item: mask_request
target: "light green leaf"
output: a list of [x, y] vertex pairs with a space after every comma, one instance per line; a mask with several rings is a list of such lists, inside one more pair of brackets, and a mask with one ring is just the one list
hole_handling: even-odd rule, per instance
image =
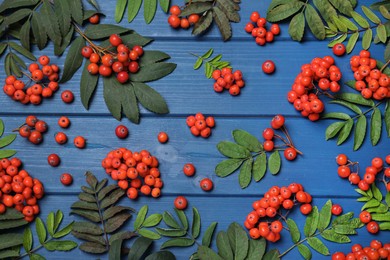
[[142, 2], [142, 0], [133, 0], [128, 2], [128, 22], [132, 22], [137, 15], [141, 6]]
[[48, 232], [52, 237], [54, 233], [54, 225], [55, 217], [53, 212], [50, 212], [47, 217], [46, 224]]
[[32, 232], [30, 228], [28, 227], [24, 230], [23, 237], [23, 246], [26, 252], [30, 252], [32, 248], [33, 240]]
[[365, 33], [363, 35], [362, 41], [362, 45], [363, 49], [368, 50], [370, 46], [372, 41], [372, 31], [369, 27], [369, 29], [367, 29]]
[[157, 7], [157, 0], [144, 0], [144, 18], [146, 23], [149, 24], [153, 19], [155, 15]]
[[289, 218], [287, 219], [287, 223], [289, 230], [293, 243], [297, 243], [300, 239], [300, 232], [297, 225], [293, 219]]
[[168, 211], [165, 211], [163, 214], [163, 220], [167, 226], [168, 225], [170, 227], [177, 229], [181, 229], [180, 225], [178, 223]]
[[77, 247], [78, 245], [76, 242], [68, 240], [63, 240], [61, 241], [49, 241], [44, 244], [44, 246], [47, 250], [52, 251], [70, 251]]
[[9, 135], [8, 135], [0, 139], [0, 148], [6, 147], [7, 146], [11, 144], [16, 138], [16, 134], [11, 134]]
[[352, 17], [361, 27], [366, 29], [369, 28], [369, 24], [367, 20], [362, 16], [358, 13], [354, 11], [352, 11], [351, 14]]
[[353, 11], [353, 8], [350, 2], [349, 1], [339, 0], [329, 0], [330, 3], [338, 10], [342, 13], [348, 16], [351, 16], [351, 12]]
[[270, 155], [268, 161], [268, 165], [270, 172], [274, 175], [278, 173], [279, 173], [281, 166], [281, 159], [279, 151], [276, 150]]
[[380, 24], [376, 29], [376, 33], [378, 37], [382, 43], [386, 43], [387, 39], [387, 32], [385, 26], [382, 24]]
[[200, 233], [201, 223], [201, 218], [198, 210], [196, 210], [198, 209], [194, 207], [192, 208], [193, 212], [193, 216], [191, 232], [192, 232], [192, 236], [195, 240], [199, 235]]
[[349, 39], [346, 47], [346, 51], [347, 53], [351, 53], [354, 48], [359, 37], [359, 33], [357, 32], [356, 32], [352, 34]]
[[313, 206], [312, 210], [306, 219], [304, 229], [304, 233], [306, 237], [312, 236], [315, 232], [317, 228], [319, 220], [319, 212], [317, 206]]
[[202, 58], [198, 58], [195, 63], [193, 67], [194, 70], [196, 70], [200, 68], [201, 67], [203, 63], [203, 59]]
[[238, 144], [245, 147], [249, 150], [253, 152], [258, 152], [263, 150], [263, 148], [261, 144], [257, 138], [251, 134], [246, 131], [239, 129], [237, 129], [232, 132], [233, 137], [237, 144]]
[[332, 204], [331, 200], [328, 200], [322, 208], [319, 213], [318, 230], [323, 231], [329, 225], [331, 218], [331, 210]]
[[126, 6], [128, 1], [126, 0], [117, 0], [116, 5], [114, 18], [116, 23], [118, 23], [122, 20]]
[[139, 235], [140, 235], [147, 238], [154, 240], [157, 240], [161, 238], [162, 237], [158, 234], [150, 230], [143, 228], [142, 228], [138, 230]]
[[338, 137], [337, 144], [338, 145], [339, 145], [345, 142], [349, 136], [352, 130], [354, 123], [354, 121], [352, 120], [347, 120], [346, 123], [340, 133]]
[[143, 222], [144, 223], [146, 216], [146, 215], [148, 211], [148, 206], [146, 205], [144, 205], [138, 212], [136, 219], [134, 223], [134, 229], [137, 230], [142, 227]]
[[44, 224], [42, 220], [38, 217], [37, 217], [35, 221], [36, 231], [37, 234], [39, 239], [39, 242], [43, 245], [46, 240], [46, 229]]
[[304, 5], [304, 3], [300, 1], [291, 1], [286, 4], [279, 5], [268, 12], [266, 17], [267, 21], [272, 22], [277, 22], [285, 19], [289, 17], [299, 11]]
[[152, 227], [157, 225], [161, 222], [162, 218], [162, 215], [157, 213], [153, 214], [147, 217], [143, 223], [142, 226], [147, 227]]
[[367, 17], [369, 19], [374, 23], [376, 24], [380, 24], [381, 22], [380, 18], [373, 12], [368, 8], [366, 6], [362, 6], [362, 10], [363, 12]]
[[342, 235], [335, 232], [334, 229], [327, 229], [329, 230], [324, 230], [321, 234], [322, 237], [327, 240], [332, 242], [339, 243], [348, 243], [351, 241], [347, 235]]
[[312, 254], [310, 250], [306, 245], [302, 244], [298, 244], [298, 250], [302, 256], [305, 260], [310, 260], [312, 258]]
[[316, 10], [309, 4], [307, 4], [306, 7], [305, 12], [305, 16], [310, 29], [315, 37], [320, 40], [323, 40], [325, 37], [325, 28], [321, 18], [318, 14]]
[[324, 244], [321, 240], [316, 237], [309, 237], [307, 241], [310, 246], [315, 250], [321, 254], [324, 255], [330, 255], [329, 250]]

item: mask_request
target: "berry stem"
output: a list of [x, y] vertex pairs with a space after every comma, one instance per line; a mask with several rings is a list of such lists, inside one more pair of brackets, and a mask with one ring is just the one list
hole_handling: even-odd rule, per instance
[[277, 134], [274, 134], [274, 137], [278, 138], [283, 141], [286, 145], [289, 145], [289, 142], [281, 136]]
[[382, 71], [389, 65], [390, 61], [389, 59], [382, 67], [380, 70], [380, 72], [384, 72]]

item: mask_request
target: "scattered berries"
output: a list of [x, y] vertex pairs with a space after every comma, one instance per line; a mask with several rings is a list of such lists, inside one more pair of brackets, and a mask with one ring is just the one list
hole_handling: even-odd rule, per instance
[[121, 139], [125, 139], [128, 136], [129, 132], [128, 128], [126, 126], [122, 125], [118, 125], [115, 130], [115, 133], [117, 137]]
[[199, 20], [200, 18], [198, 14], [192, 14], [187, 17], [180, 16], [181, 12], [180, 6], [174, 5], [169, 10], [170, 15], [168, 18], [168, 23], [172, 28], [179, 29], [177, 28], [187, 29], [192, 25], [196, 24]]
[[187, 199], [183, 196], [179, 196], [175, 198], [174, 203], [175, 208], [180, 209], [178, 210], [183, 210], [187, 208], [188, 203]]
[[61, 93], [61, 98], [64, 103], [72, 103], [74, 100], [74, 96], [73, 92], [69, 90], [66, 90]]
[[69, 118], [65, 116], [61, 116], [58, 121], [58, 125], [62, 128], [68, 128], [70, 124], [70, 122]]
[[110, 151], [102, 161], [102, 166], [108, 175], [110, 175], [112, 179], [118, 181], [118, 186], [122, 189], [127, 191], [127, 196], [131, 199], [136, 199], [141, 194], [157, 198], [161, 195], [161, 191], [163, 184], [158, 167], [159, 163], [157, 158], [151, 155], [149, 151], [145, 150], [138, 152], [129, 150], [125, 148], [121, 148]]
[[214, 117], [210, 116], [206, 118], [202, 113], [196, 113], [198, 114], [188, 116], [186, 120], [186, 124], [190, 129], [191, 133], [195, 136], [200, 136], [204, 138], [208, 138], [211, 134], [211, 128], [215, 127], [215, 122]]
[[268, 42], [273, 42], [274, 40], [274, 36], [279, 35], [280, 33], [280, 28], [278, 24], [272, 24], [269, 29], [269, 31], [268, 32], [266, 26], [267, 22], [266, 18], [260, 17], [260, 15], [257, 11], [253, 11], [250, 17], [250, 22], [247, 23], [244, 29], [247, 33], [249, 33], [255, 38], [256, 44], [260, 45], [261, 46], [265, 45]]
[[239, 69], [233, 72], [231, 68], [224, 68], [221, 70], [218, 69], [213, 71], [212, 76], [212, 77], [215, 81], [214, 85], [213, 86], [215, 92], [220, 93], [224, 91], [224, 90], [228, 90], [231, 95], [234, 96], [240, 94], [242, 88], [245, 86], [245, 82], [242, 77], [242, 73]]
[[86, 139], [84, 137], [80, 136], [76, 136], [74, 139], [74, 143], [75, 147], [76, 147], [80, 149], [81, 149], [85, 148], [86, 144]]
[[342, 207], [338, 204], [333, 204], [331, 210], [332, 214], [336, 216], [339, 216], [342, 212], [343, 211]]
[[16, 130], [18, 131], [20, 136], [24, 138], [27, 138], [31, 143], [36, 144], [40, 144], [43, 140], [43, 134], [48, 131], [48, 126], [46, 122], [42, 120], [40, 120], [35, 116], [31, 115], [26, 117], [25, 124], [24, 124]]

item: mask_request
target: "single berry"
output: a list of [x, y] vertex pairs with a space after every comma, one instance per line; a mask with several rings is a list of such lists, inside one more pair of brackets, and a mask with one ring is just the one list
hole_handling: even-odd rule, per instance
[[211, 191], [213, 188], [213, 184], [212, 180], [208, 178], [205, 178], [200, 181], [200, 187], [203, 189], [201, 190], [207, 191]]
[[264, 73], [268, 74], [272, 74], [275, 70], [275, 66], [274, 62], [270, 60], [266, 60], [262, 65], [262, 69]]
[[56, 154], [50, 154], [47, 159], [48, 160], [48, 164], [53, 167], [57, 167], [60, 163], [60, 157]]
[[68, 173], [65, 173], [61, 175], [60, 180], [63, 185], [68, 186], [72, 184], [73, 180], [73, 179], [72, 175]]
[[188, 203], [187, 199], [183, 196], [179, 196], [175, 198], [174, 203], [175, 208], [176, 208], [180, 210], [185, 210], [183, 209], [187, 208]]
[[118, 138], [123, 139], [127, 137], [129, 132], [127, 127], [123, 125], [118, 125], [115, 130], [115, 133]]
[[193, 164], [192, 163], [188, 163], [183, 166], [183, 171], [185, 175], [190, 177], [194, 175], [196, 170]]
[[158, 141], [161, 143], [166, 143], [168, 141], [168, 137], [167, 133], [163, 132], [160, 132], [158, 135]]

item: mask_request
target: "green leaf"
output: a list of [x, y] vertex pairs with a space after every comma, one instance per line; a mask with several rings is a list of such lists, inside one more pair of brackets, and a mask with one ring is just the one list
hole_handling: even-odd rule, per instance
[[208, 259], [219, 260], [223, 260], [223, 258], [221, 257], [211, 249], [205, 246], [201, 246], [203, 245], [199, 246], [197, 252], [200, 259]]
[[132, 75], [131, 80], [133, 82], [147, 82], [156, 80], [168, 75], [174, 71], [176, 67], [176, 64], [172, 63], [158, 62], [160, 63], [154, 63], [143, 66], [136, 74]]
[[334, 119], [347, 120], [352, 118], [347, 114], [345, 113], [334, 112], [329, 112], [331, 113], [327, 113], [323, 115], [322, 115], [321, 119]]
[[379, 8], [379, 10], [383, 17], [389, 20], [390, 18], [390, 14], [389, 10], [384, 6], [386, 5], [380, 5]]
[[126, 212], [130, 211], [134, 212], [135, 210], [129, 207], [119, 206], [111, 206], [111, 207], [105, 210], [103, 214], [103, 220], [106, 220], [112, 217], [121, 212], [127, 211]]
[[213, 48], [210, 48], [208, 51], [201, 56], [203, 59], [207, 59], [210, 58], [214, 51]]
[[96, 188], [96, 192], [97, 192], [99, 193], [98, 196], [100, 193], [100, 192], [106, 185], [108, 181], [108, 179], [106, 178], [102, 180], [98, 183], [98, 184]]
[[354, 132], [354, 151], [358, 150], [361, 146], [364, 140], [366, 132], [367, 124], [367, 120], [365, 116], [363, 115], [364, 116], [360, 116], [356, 123], [356, 126]]
[[[20, 249], [18, 248], [16, 249], [11, 249], [1, 250], [0, 253], [0, 258], [3, 259], [7, 259], [11, 258], [12, 259], [16, 258], [20, 256]], [[30, 259], [32, 259], [31, 257]]]
[[81, 222], [77, 221], [76, 223], [75, 221], [72, 227], [72, 230], [81, 233], [85, 233], [93, 235], [102, 235], [103, 233], [103, 232], [102, 228], [98, 225], [93, 223], [87, 222]]
[[144, 0], [144, 18], [146, 23], [149, 24], [153, 19], [155, 15], [157, 7], [157, 0]]
[[12, 134], [8, 135], [0, 139], [0, 148], [1, 148], [5, 147], [9, 145], [15, 140], [16, 136], [16, 134]]
[[367, 29], [363, 35], [362, 41], [362, 45], [363, 49], [368, 50], [370, 46], [372, 41], [372, 31], [371, 29]]
[[153, 240], [157, 240], [161, 238], [162, 237], [158, 234], [150, 230], [143, 228], [139, 230], [138, 233], [142, 236]]
[[46, 240], [46, 229], [44, 224], [42, 220], [38, 217], [37, 217], [35, 221], [36, 230], [39, 240], [39, 241], [43, 245]]
[[20, 21], [29, 15], [30, 15], [31, 11], [31, 10], [27, 8], [22, 8], [24, 9], [20, 9], [12, 13], [4, 18], [4, 25], [8, 26]]
[[375, 182], [371, 184], [371, 187], [370, 187], [374, 197], [375, 198], [379, 201], [382, 201], [383, 197], [381, 192], [375, 184]]
[[8, 208], [5, 213], [1, 214], [0, 217], [0, 223], [1, 223], [5, 220], [20, 220], [24, 219], [24, 215], [20, 212], [16, 210], [13, 208]]
[[252, 168], [253, 160], [251, 156], [250, 158], [246, 159], [242, 165], [239, 175], [239, 183], [241, 188], [243, 189], [247, 187], [250, 183], [252, 178]]
[[[249, 242], [249, 248], [246, 260], [253, 260], [262, 259], [266, 249], [266, 242], [264, 238], [261, 238], [256, 240], [250, 239]], [[227, 259], [231, 259], [229, 258], [224, 258]]]
[[299, 11], [304, 5], [304, 3], [299, 1], [290, 1], [289, 3], [280, 5], [274, 8], [270, 11], [268, 12], [266, 17], [267, 21], [272, 22], [277, 22], [285, 19], [289, 17]]
[[339, 145], [346, 141], [349, 136], [351, 132], [353, 127], [354, 122], [351, 118], [351, 120], [347, 120], [340, 133], [338, 137], [337, 144], [338, 145]]
[[[362, 114], [362, 110], [356, 105], [352, 103], [349, 102], [351, 101], [338, 100], [334, 100], [329, 103], [335, 104], [339, 104], [343, 106], [348, 108], [354, 112], [358, 114]], [[347, 119], [351, 119], [350, 117]], [[352, 98], [354, 98], [353, 96]]]
[[227, 232], [228, 238], [229, 238], [229, 242], [235, 256], [235, 259], [239, 260], [240, 259], [245, 259], [245, 258], [247, 254], [249, 245], [248, 240], [247, 234], [239, 224], [235, 222], [233, 222], [233, 223], [229, 225]]
[[358, 13], [354, 11], [352, 11], [351, 14], [352, 17], [361, 27], [366, 29], [369, 28], [369, 24], [367, 20], [362, 16]]
[[166, 13], [167, 13], [169, 8], [170, 0], [159, 0], [159, 4], [162, 10]]
[[352, 34], [349, 39], [346, 47], [346, 51], [347, 53], [351, 53], [354, 48], [359, 37], [359, 33], [357, 32], [356, 32]]
[[[218, 254], [225, 259], [233, 259], [233, 253], [229, 243], [229, 240], [226, 232], [224, 231], [220, 231], [219, 233], [218, 231], [216, 242], [218, 250]], [[252, 241], [257, 241], [255, 240], [250, 240], [250, 244], [251, 242]], [[249, 251], [250, 249], [251, 251], [252, 246], [251, 244]], [[249, 254], [248, 252], [248, 256], [249, 258]], [[262, 257], [258, 258], [261, 259], [261, 258]]]
[[193, 35], [199, 35], [206, 31], [210, 26], [212, 24], [213, 18], [213, 12], [211, 11], [207, 11], [199, 20], [194, 26], [192, 32]]
[[142, 0], [136, 0], [132, 1], [128, 1], [128, 22], [132, 22], [137, 15], [141, 6], [142, 2]]
[[332, 21], [332, 17], [336, 16], [337, 15], [337, 11], [335, 9], [329, 2], [330, 1], [318, 0], [313, 0], [313, 2], [316, 7], [317, 8], [324, 19], [324, 20], [328, 22]]
[[320, 40], [326, 39], [325, 38], [325, 28], [321, 18], [318, 14], [316, 10], [309, 4], [307, 4], [306, 7], [305, 12], [305, 16], [310, 29], [315, 37]]
[[122, 20], [126, 6], [128, 1], [126, 0], [117, 0], [116, 5], [115, 13], [114, 18], [116, 23], [118, 23]]
[[80, 54], [82, 49], [85, 45], [86, 43], [84, 39], [80, 36], [75, 39], [72, 43], [67, 54], [64, 66], [64, 70], [60, 82], [64, 83], [71, 79], [75, 73], [80, 67], [82, 64], [83, 60], [83, 56]]
[[342, 13], [348, 16], [351, 16], [351, 12], [353, 11], [353, 8], [350, 2], [348, 1], [333, 0], [329, 0], [332, 5], [338, 10]]
[[269, 250], [264, 256], [262, 260], [278, 260], [280, 259], [279, 254], [280, 254], [278, 250], [276, 249], [271, 249], [273, 250]]
[[153, 253], [149, 255], [144, 259], [146, 260], [175, 260], [176, 258], [174, 254], [169, 251], [159, 251], [154, 253]]
[[23, 47], [19, 45], [14, 42], [10, 42], [8, 43], [10, 47], [24, 56], [29, 59], [35, 61], [36, 59], [36, 57], [29, 51]]
[[55, 217], [53, 212], [50, 212], [47, 217], [46, 224], [48, 232], [52, 237], [54, 233], [54, 225]]
[[226, 157], [238, 159], [246, 158], [250, 156], [250, 151], [246, 148], [242, 146], [232, 142], [227, 141], [223, 141], [217, 144], [217, 148], [221, 154], [225, 155]]
[[195, 70], [199, 69], [202, 65], [203, 63], [203, 59], [202, 58], [198, 58], [193, 66], [194, 71]]
[[52, 251], [70, 251], [77, 247], [78, 245], [76, 242], [68, 240], [63, 240], [61, 241], [49, 241], [44, 244], [44, 246], [47, 250]]
[[89, 210], [98, 211], [98, 208], [96, 203], [94, 202], [77, 201], [75, 201], [71, 206], [72, 209], [84, 209]]
[[161, 249], [163, 249], [171, 247], [187, 247], [192, 246], [195, 242], [195, 240], [188, 238], [172, 238], [166, 241], [161, 245]]
[[386, 230], [390, 230], [390, 222], [382, 222], [384, 223], [380, 223], [379, 226], [380, 230], [384, 231]]
[[9, 9], [22, 7], [36, 5], [38, 2], [38, 0], [5, 0], [0, 6], [0, 13], [2, 13], [6, 10]]
[[169, 113], [169, 110], [167, 105], [163, 97], [156, 91], [152, 88], [145, 84], [140, 82], [133, 82], [132, 85], [133, 85], [136, 96], [140, 103], [147, 109], [152, 112], [160, 114], [164, 114]]
[[97, 243], [91, 242], [85, 242], [81, 244], [80, 243], [79, 249], [85, 252], [90, 253], [97, 254], [101, 254], [107, 252], [108, 248], [107, 247]]
[[114, 240], [111, 244], [109, 251], [108, 259], [110, 260], [114, 260], [122, 258], [121, 257], [121, 249], [123, 240], [121, 239], [116, 239], [118, 240]]
[[338, 17], [341, 22], [345, 24], [346, 27], [350, 30], [354, 31], [358, 31], [359, 28], [350, 20], [347, 18], [341, 15], [338, 16]]
[[192, 232], [192, 236], [195, 240], [199, 235], [200, 233], [201, 223], [201, 218], [198, 210], [196, 210], [198, 209], [194, 207], [192, 208], [193, 212], [193, 216], [191, 232]]
[[390, 192], [387, 192], [386, 197], [385, 195], [385, 200], [386, 204], [390, 207]]
[[23, 237], [23, 246], [26, 252], [30, 252], [32, 248], [33, 238], [31, 229], [28, 227], [24, 230]]
[[104, 39], [108, 38], [111, 34], [121, 34], [129, 31], [129, 29], [120, 26], [109, 24], [98, 24], [94, 25], [90, 25], [85, 29], [84, 33], [89, 39], [94, 40]]
[[206, 230], [203, 236], [202, 241], [202, 245], [205, 246], [210, 247], [211, 241], [212, 241], [212, 237], [216, 228], [217, 224], [217, 222], [212, 222]]
[[317, 207], [315, 206], [314, 205], [311, 212], [306, 219], [304, 229], [304, 233], [306, 237], [312, 236], [315, 232], [317, 228], [319, 220], [319, 212]]
[[183, 229], [187, 231], [189, 227], [188, 224], [188, 220], [186, 215], [185, 214], [183, 210], [179, 210], [175, 208], [174, 209], [182, 225]]
[[209, 10], [213, 7], [213, 4], [210, 2], [193, 2], [192, 4], [188, 5], [184, 8], [179, 16], [181, 17], [185, 17], [195, 13], [197, 14], [201, 14]]
[[376, 29], [376, 33], [382, 43], [386, 43], [387, 39], [387, 34], [385, 26], [382, 24], [380, 24]]
[[[129, 85], [125, 84], [123, 90], [123, 92], [121, 98], [121, 104], [124, 113], [127, 118], [134, 123], [139, 123], [139, 110], [137, 100], [135, 95], [134, 88], [133, 89], [129, 83]], [[115, 97], [116, 96], [112, 97], [115, 98]]]
[[[30, 50], [30, 28], [31, 30], [30, 20], [28, 19], [23, 25], [20, 30], [20, 40], [21, 44], [26, 50]], [[1, 52], [0, 50], [0, 54], [1, 56]]]
[[269, 168], [270, 172], [274, 175], [278, 173], [279, 173], [281, 166], [281, 159], [279, 151], [276, 150], [269, 156], [268, 163]]
[[334, 230], [337, 234], [346, 235], [352, 235], [357, 234], [357, 233], [354, 228], [347, 224], [343, 225], [336, 225], [334, 226]]
[[98, 12], [100, 10], [99, 6], [96, 0], [88, 0], [88, 1]]
[[6, 42], [1, 42], [0, 45], [0, 56], [3, 54], [8, 45], [9, 44], [4, 43]]
[[323, 243], [321, 240], [316, 237], [309, 237], [307, 241], [310, 246], [315, 250], [321, 254], [324, 255], [330, 255], [329, 250]]
[[130, 260], [135, 260], [142, 259], [142, 257], [148, 249], [152, 244], [153, 240], [144, 237], [140, 237], [136, 239], [132, 246], [127, 259]]
[[379, 201], [375, 199], [372, 199], [368, 201], [362, 206], [361, 211], [365, 210], [365, 209], [377, 207], [381, 204], [380, 203]]
[[380, 18], [373, 12], [368, 8], [366, 6], [362, 6], [362, 10], [363, 12], [367, 17], [369, 19], [374, 23], [376, 24], [380, 24], [381, 22]]
[[312, 258], [312, 254], [310, 250], [306, 245], [302, 244], [298, 244], [298, 250], [304, 259], [308, 260]]
[[69, 0], [69, 4], [72, 17], [77, 24], [82, 25], [83, 21], [83, 9], [82, 2], [79, 0]]
[[331, 210], [332, 204], [331, 200], [328, 200], [322, 208], [319, 213], [318, 228], [319, 231], [323, 231], [329, 225], [331, 218]]
[[243, 162], [243, 160], [241, 159], [227, 159], [217, 164], [215, 171], [216, 175], [220, 177], [225, 177], [231, 174], [237, 170], [241, 165]]
[[291, 19], [288, 30], [289, 34], [293, 40], [297, 41], [301, 41], [304, 34], [305, 22], [305, 17], [303, 13], [301, 12], [299, 12]]
[[353, 212], [349, 212], [347, 213], [337, 217], [332, 223], [332, 225], [343, 224], [345, 224], [349, 222], [353, 216], [354, 214]]
[[67, 35], [70, 29], [71, 25], [71, 16], [72, 16], [70, 8], [69, 3], [68, 1], [54, 1], [54, 6], [55, 14], [58, 18], [58, 22], [61, 33], [63, 36]]
[[0, 150], [0, 159], [4, 158], [8, 158], [14, 155], [15, 153], [16, 155], [16, 151], [14, 150]]
[[121, 102], [118, 102], [118, 98], [116, 97], [120, 97], [123, 95], [121, 89], [124, 86], [117, 81], [115, 77], [104, 77], [103, 80], [103, 86], [104, 84], [103, 92], [104, 100], [108, 109], [115, 119], [120, 120], [121, 118], [121, 111], [122, 109]]
[[158, 51], [144, 51], [144, 53], [141, 60], [140, 59], [139, 64], [141, 68], [146, 65], [154, 63], [165, 60], [170, 58], [170, 56], [164, 52]]
[[212, 10], [214, 11], [212, 12], [214, 20], [217, 25], [220, 32], [224, 41], [228, 40], [232, 35], [232, 29], [229, 21], [226, 15], [218, 6], [214, 6]]
[[23, 243], [23, 237], [21, 234], [13, 233], [9, 233], [7, 234], [1, 234], [0, 237], [0, 241], [2, 241], [2, 243], [0, 245], [0, 250], [4, 249], [9, 248], [20, 245]]
[[258, 152], [263, 150], [263, 148], [261, 144], [257, 138], [251, 134], [246, 131], [239, 129], [237, 129], [232, 132], [233, 137], [237, 144], [238, 144], [245, 147], [249, 150], [253, 152]]
[[376, 107], [375, 107], [371, 116], [370, 135], [371, 142], [374, 147], [379, 141], [381, 136], [382, 124], [382, 120], [381, 111]]
[[100, 222], [100, 218], [98, 213], [94, 211], [87, 210], [83, 210], [75, 209], [71, 211], [70, 210], [70, 214], [75, 214], [85, 218], [91, 221], [96, 223]]
[[324, 230], [321, 234], [322, 237], [327, 240], [332, 242], [339, 243], [348, 243], [351, 241], [348, 236], [339, 234], [337, 233], [332, 229], [327, 229], [329, 230]]
[[252, 173], [253, 177], [256, 182], [260, 181], [264, 176], [266, 172], [267, 166], [267, 158], [265, 153], [260, 153], [256, 159], [253, 164]]
[[44, 23], [43, 25], [47, 34], [49, 37], [55, 44], [60, 45], [62, 40], [60, 29], [58, 23], [58, 21], [53, 9], [52, 8], [50, 3], [49, 0], [43, 0], [43, 4], [40, 10], [41, 14], [41, 19], [42, 19]]
[[71, 27], [68, 33], [68, 34], [65, 35], [61, 44], [62, 45], [54, 45], [54, 54], [57, 56], [61, 56], [70, 43], [73, 37], [74, 31], [74, 27]]
[[163, 220], [165, 223], [167, 225], [172, 228], [179, 229], [181, 229], [180, 225], [178, 223], [168, 211], [165, 211], [163, 214]]
[[157, 225], [161, 222], [162, 218], [162, 215], [157, 213], [155, 214], [153, 214], [146, 218], [143, 224], [144, 227], [152, 227]]
[[381, 221], [388, 221], [390, 218], [390, 212], [385, 212], [387, 213], [382, 214], [384, 213], [375, 213], [371, 214], [372, 220], [383, 222]]
[[92, 75], [92, 74], [88, 72], [88, 64], [89, 66], [90, 62], [88, 59], [85, 63], [81, 78], [80, 85], [80, 95], [81, 101], [84, 107], [88, 110], [89, 108], [90, 100], [97, 86], [99, 76], [95, 75]]
[[170, 237], [180, 237], [186, 235], [186, 230], [178, 229], [171, 229], [161, 228], [157, 227], [156, 229], [157, 233], [163, 236]]
[[114, 241], [118, 239], [121, 239], [125, 240], [133, 238], [134, 237], [138, 234], [132, 231], [120, 231], [111, 235], [109, 239], [109, 244], [110, 244]]
[[53, 237], [55, 238], [59, 238], [63, 237], [67, 235], [71, 232], [73, 226], [73, 222], [70, 223], [66, 226], [60, 230], [54, 233]]
[[134, 230], [137, 230], [142, 227], [142, 225], [144, 222], [145, 221], [148, 210], [148, 206], [146, 205], [145, 205], [138, 211], [136, 219], [134, 223]]
[[3, 135], [4, 131], [4, 125], [3, 120], [0, 119], [0, 137]]
[[39, 13], [35, 12], [33, 12], [31, 23], [31, 26], [35, 41], [36, 41], [37, 45], [40, 50], [44, 48], [46, 46], [47, 40], [47, 36], [46, 32], [42, 26], [43, 26], [43, 21], [41, 21], [41, 16]]
[[287, 219], [287, 223], [289, 230], [290, 234], [292, 238], [293, 243], [297, 243], [300, 239], [300, 232], [297, 225], [293, 219], [289, 218]]

